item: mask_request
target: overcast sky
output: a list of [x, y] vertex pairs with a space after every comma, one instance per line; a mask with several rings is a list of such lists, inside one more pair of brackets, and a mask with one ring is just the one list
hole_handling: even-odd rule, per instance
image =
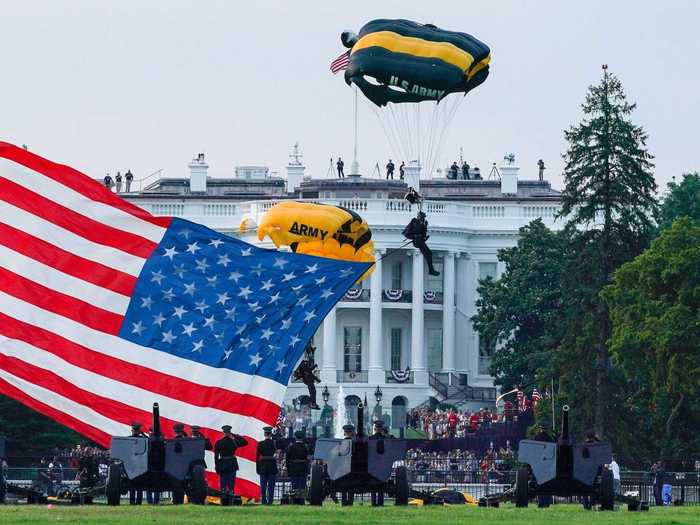
[[[466, 160], [485, 171], [508, 152], [515, 152], [524, 178], [536, 178], [536, 159], [544, 158], [553, 186], [561, 188], [563, 130], [580, 119], [580, 106], [588, 85], [599, 81], [603, 62], [620, 78], [629, 98], [639, 104], [633, 119], [648, 131], [650, 151], [656, 156], [656, 178], [660, 186], [687, 170], [698, 170], [700, 107], [700, 39], [697, 35], [700, 3], [693, 1], [476, 1], [254, 1], [68, 1], [0, 0], [0, 47], [3, 59], [0, 86], [0, 140], [21, 144], [53, 160], [66, 163], [96, 177], [130, 168], [138, 178], [162, 168], [166, 176], [186, 176], [188, 161], [199, 151], [205, 152], [214, 176], [231, 175], [236, 164], [268, 165], [282, 174], [292, 144], [299, 140], [309, 175], [326, 177], [329, 157], [352, 158], [353, 94], [341, 76], [329, 73], [329, 62], [343, 51], [338, 38], [342, 29], [357, 29], [373, 18], [406, 18], [472, 34], [492, 47], [491, 76], [464, 99], [443, 143], [443, 164], [458, 156], [462, 146]], [[377, 118], [365, 105], [360, 105], [360, 164], [366, 174], [393, 155]]]

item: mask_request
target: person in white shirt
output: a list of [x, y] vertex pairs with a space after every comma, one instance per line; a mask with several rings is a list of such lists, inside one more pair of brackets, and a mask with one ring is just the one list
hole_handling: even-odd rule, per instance
[[612, 471], [613, 475], [613, 480], [614, 490], [616, 494], [620, 494], [621, 484], [620, 468], [616, 461], [616, 455], [612, 455], [612, 460], [608, 467]]

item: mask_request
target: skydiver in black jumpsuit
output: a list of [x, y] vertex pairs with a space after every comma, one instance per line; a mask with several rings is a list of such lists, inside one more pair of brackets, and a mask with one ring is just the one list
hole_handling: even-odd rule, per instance
[[427, 246], [426, 242], [429, 237], [427, 231], [428, 223], [424, 212], [419, 211], [417, 217], [413, 218], [403, 230], [403, 234], [406, 238], [411, 240], [414, 247], [418, 248], [424, 257], [428, 265], [429, 274], [433, 276], [437, 276], [440, 274], [433, 268], [433, 259], [431, 250]]

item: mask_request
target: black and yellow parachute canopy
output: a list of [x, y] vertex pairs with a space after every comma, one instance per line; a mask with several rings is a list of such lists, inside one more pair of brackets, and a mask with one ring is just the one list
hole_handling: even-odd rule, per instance
[[363, 26], [357, 39], [353, 41], [348, 67], [345, 72], [345, 79], [348, 84], [354, 83], [376, 106], [383, 106], [388, 103], [419, 102], [427, 100], [439, 101], [449, 94], [461, 92], [465, 94], [483, 82], [489, 74], [490, 50], [488, 46], [474, 37], [466, 33], [445, 30], [429, 24], [421, 24], [407, 20], [376, 19]]

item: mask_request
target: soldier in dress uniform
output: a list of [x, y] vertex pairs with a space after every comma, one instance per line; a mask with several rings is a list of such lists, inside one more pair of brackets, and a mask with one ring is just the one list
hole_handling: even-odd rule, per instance
[[299, 497], [295, 497], [295, 502], [300, 501], [302, 505], [304, 501], [303, 496], [299, 496], [306, 488], [306, 482], [309, 469], [309, 450], [305, 442], [305, 435], [303, 431], [296, 431], [294, 435], [295, 441], [286, 449], [286, 456], [287, 472], [290, 478], [292, 490], [296, 492]]
[[[129, 491], [129, 500], [131, 505], [141, 505], [143, 498], [143, 491], [139, 490], [131, 489]], [[142, 430], [142, 424], [138, 422], [133, 422], [131, 425], [131, 437], [147, 437], [145, 433]]]
[[[351, 490], [341, 491], [341, 502], [343, 506], [352, 506], [354, 502], [354, 494]], [[343, 440], [352, 440], [354, 435], [355, 427], [351, 424], [347, 424], [343, 426], [344, 435]]]
[[215, 469], [220, 478], [220, 489], [222, 493], [227, 492], [233, 493], [234, 489], [236, 474], [239, 468], [235, 452], [238, 447], [246, 446], [249, 443], [241, 436], [231, 433], [232, 426], [228, 425], [223, 425], [222, 429], [224, 436], [216, 442], [214, 449], [215, 463]]
[[264, 435], [264, 439], [257, 444], [256, 455], [256, 472], [260, 477], [261, 499], [261, 503], [265, 505], [272, 505], [274, 498], [274, 490], [278, 471], [275, 453], [277, 448], [272, 436], [273, 429], [269, 426], [263, 428]]
[[176, 423], [173, 425], [174, 437], [177, 438], [184, 438], [188, 437], [187, 433], [185, 432], [185, 428], [184, 424], [180, 423]]
[[201, 432], [201, 427], [197, 425], [191, 425], [192, 438], [200, 438], [205, 440], [205, 449], [210, 451], [214, 449], [213, 448], [210, 440], [204, 436]]

